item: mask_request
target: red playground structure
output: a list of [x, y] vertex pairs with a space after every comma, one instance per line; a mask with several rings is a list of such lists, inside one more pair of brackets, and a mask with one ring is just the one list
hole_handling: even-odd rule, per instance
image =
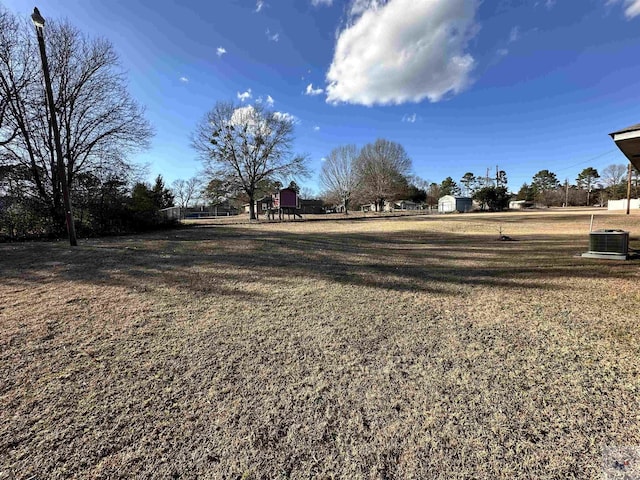
[[300, 207], [299, 198], [297, 192], [291, 188], [284, 188], [277, 191], [272, 197], [272, 201], [270, 206], [267, 210], [267, 215], [269, 219], [275, 219], [276, 212], [278, 215], [278, 219], [282, 221], [284, 214], [287, 214], [290, 218], [292, 214], [296, 217], [303, 218], [298, 212]]

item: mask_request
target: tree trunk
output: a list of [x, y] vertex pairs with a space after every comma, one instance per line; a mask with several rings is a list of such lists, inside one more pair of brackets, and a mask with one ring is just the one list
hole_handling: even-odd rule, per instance
[[255, 204], [254, 200], [254, 196], [253, 194], [249, 194], [250, 212], [250, 220], [254, 220], [256, 219]]
[[349, 200], [346, 198], [345, 197], [343, 204], [344, 202], [344, 214], [347, 215], [348, 215], [348, 208]]

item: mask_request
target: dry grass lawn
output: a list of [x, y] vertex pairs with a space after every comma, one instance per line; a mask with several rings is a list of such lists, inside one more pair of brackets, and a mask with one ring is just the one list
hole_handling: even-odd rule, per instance
[[[606, 261], [575, 257], [588, 248], [589, 215], [584, 211], [545, 212], [311, 221], [290, 223], [207, 225], [149, 235], [83, 241], [72, 251], [63, 243], [0, 244], [0, 479], [115, 478], [307, 479], [545, 479], [600, 478], [605, 445], [640, 445], [640, 287], [640, 260]], [[632, 232], [631, 247], [640, 248], [640, 216], [597, 212], [594, 228], [623, 228]], [[499, 228], [516, 241], [497, 242]]]

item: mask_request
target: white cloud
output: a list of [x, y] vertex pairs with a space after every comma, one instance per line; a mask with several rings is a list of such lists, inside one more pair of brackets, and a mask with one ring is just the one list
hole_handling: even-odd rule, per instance
[[509, 38], [509, 43], [512, 43], [517, 41], [520, 39], [521, 35], [519, 26], [514, 26], [511, 30]]
[[314, 125], [313, 130], [316, 132], [320, 131], [320, 127], [319, 126], [315, 126]]
[[505, 48], [501, 48], [499, 50], [498, 48], [497, 52], [496, 52], [498, 56], [503, 57], [509, 54], [509, 50]]
[[289, 121], [293, 123], [299, 123], [299, 122], [298, 118], [291, 114], [284, 112], [274, 112], [274, 117], [279, 120], [284, 120]]
[[415, 123], [417, 120], [417, 115], [418, 114], [414, 113], [411, 115], [404, 115], [402, 119], [402, 122], [411, 123]]
[[262, 0], [257, 0], [256, 5], [255, 13], [256, 12], [261, 12], [261, 11], [265, 5], [265, 2]]
[[330, 6], [333, 4], [333, 0], [311, 0], [312, 5], [315, 6], [321, 6], [323, 5]]
[[189, 81], [188, 77], [184, 76], [180, 77], [179, 80], [183, 83], [188, 83]]
[[231, 117], [231, 124], [236, 125], [244, 123], [250, 123], [257, 124], [257, 114], [255, 108], [251, 105], [246, 106], [235, 109]]
[[271, 131], [263, 117], [262, 117], [251, 104], [247, 106], [235, 109], [230, 119], [230, 124], [235, 125], [247, 126], [251, 134], [257, 134], [268, 135]]
[[640, 15], [640, 0], [627, 0], [626, 5], [627, 3], [627, 7], [625, 11], [625, 15], [629, 18], [633, 18], [639, 15]]
[[629, 19], [631, 19], [639, 15], [640, 15], [640, 0], [608, 0], [606, 4], [616, 4], [622, 2], [624, 3], [625, 11], [625, 16]]
[[255, 104], [260, 104], [265, 103], [267, 107], [273, 107], [275, 103], [275, 100], [269, 95], [267, 95], [266, 99], [261, 96], [257, 97], [255, 100]]
[[355, 0], [351, 7], [352, 17], [346, 28], [338, 34], [333, 61], [327, 74], [327, 101], [333, 103], [343, 102], [366, 105], [401, 104], [407, 102], [418, 102], [427, 98], [434, 103], [447, 95], [461, 92], [470, 82], [469, 76], [475, 64], [473, 57], [465, 51], [469, 40], [477, 31], [475, 16], [480, 0], [436, 0], [426, 1], [404, 0]]
[[237, 97], [241, 102], [245, 102], [247, 100], [252, 98], [252, 92], [250, 88], [246, 90], [248, 91], [242, 92], [244, 93], [237, 92]]
[[272, 34], [268, 28], [265, 33], [269, 41], [278, 42], [279, 40], [279, 33]]
[[357, 16], [363, 13], [368, 10], [376, 10], [385, 3], [385, 0], [353, 0], [351, 7], [349, 12], [351, 16]]
[[216, 55], [219, 57], [227, 53], [226, 49], [222, 47], [218, 47], [216, 51]]
[[314, 89], [312, 84], [309, 84], [306, 88], [305, 95], [316, 96], [321, 94], [325, 91], [321, 88]]
[[543, 2], [539, 1], [538, 1], [533, 5], [536, 7], [540, 6], [538, 5], [543, 5], [548, 9], [550, 10], [551, 9], [555, 6], [556, 2], [556, 0], [544, 0]]

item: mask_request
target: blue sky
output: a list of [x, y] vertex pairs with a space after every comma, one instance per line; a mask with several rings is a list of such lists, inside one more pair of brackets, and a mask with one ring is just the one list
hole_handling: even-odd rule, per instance
[[[161, 173], [168, 183], [195, 175], [202, 166], [188, 140], [195, 125], [217, 101], [273, 102], [273, 109], [296, 116], [296, 150], [309, 156], [313, 176], [301, 183], [319, 191], [317, 179], [323, 157], [335, 146], [351, 143], [361, 146], [380, 137], [401, 143], [412, 158], [414, 174], [437, 183], [449, 176], [458, 181], [467, 170], [481, 176], [498, 166], [507, 172], [510, 188], [516, 190], [542, 168], [556, 172], [560, 180], [573, 180], [582, 169], [591, 165], [599, 169], [613, 163], [627, 163], [606, 134], [640, 121], [640, 0], [340, 0], [217, 0], [213, 2], [158, 0], [154, 2], [79, 0], [37, 0], [44, 18], [67, 18], [84, 31], [111, 39], [129, 75], [131, 93], [144, 106], [156, 132], [151, 149], [135, 158], [150, 165], [150, 178]], [[28, 16], [34, 5], [17, 0], [0, 0], [9, 10]]]

